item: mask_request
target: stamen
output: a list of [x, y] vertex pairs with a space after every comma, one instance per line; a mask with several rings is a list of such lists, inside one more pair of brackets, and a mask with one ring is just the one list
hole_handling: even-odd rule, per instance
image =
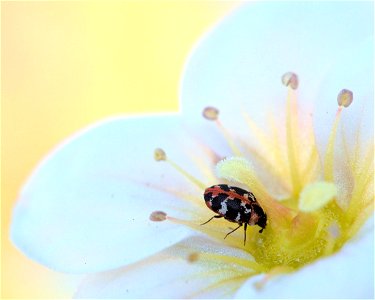
[[233, 153], [233, 154], [237, 156], [241, 156], [241, 152], [237, 146], [235, 144], [233, 140], [228, 132], [221, 122], [217, 119], [215, 122], [228, 144], [228, 145]]
[[161, 211], [155, 211], [151, 213], [149, 219], [152, 221], [158, 222], [166, 220], [167, 216], [167, 214], [165, 212]]
[[297, 74], [296, 74], [292, 72], [288, 72], [284, 74], [283, 74], [281, 79], [283, 84], [288, 87], [293, 88], [291, 89], [295, 90], [299, 87], [298, 86], [299, 83]]
[[219, 114], [219, 110], [217, 108], [213, 107], [205, 107], [202, 113], [203, 117], [207, 119], [208, 120], [217, 120]]
[[292, 89], [288, 89], [287, 103], [286, 120], [286, 129], [287, 149], [287, 153], [289, 165], [290, 174], [293, 188], [293, 196], [298, 197], [301, 187], [299, 165], [298, 152], [295, 142], [299, 135], [298, 136], [297, 103], [296, 97]]
[[165, 160], [181, 174], [188, 179], [193, 183], [199, 187], [200, 189], [204, 190], [207, 186], [207, 185], [203, 183], [199, 180], [197, 179], [193, 176], [183, 169], [178, 165], [174, 162], [169, 159]]
[[177, 164], [168, 158], [164, 150], [160, 148], [156, 148], [154, 151], [154, 157], [156, 161], [165, 161], [167, 162], [176, 170], [182, 175], [196, 185], [201, 189], [203, 190], [208, 186], [199, 180], [190, 174]]
[[165, 161], [166, 159], [166, 154], [163, 149], [160, 148], [156, 148], [154, 151], [154, 159], [157, 161]]
[[316, 211], [324, 206], [334, 198], [337, 196], [337, 189], [334, 183], [328, 182], [317, 182], [306, 185], [300, 195], [299, 204], [299, 209], [304, 212], [311, 212]]
[[222, 135], [223, 135], [233, 153], [234, 154], [238, 156], [242, 155], [241, 154], [240, 150], [238, 149], [230, 135], [218, 118], [219, 112], [218, 108], [212, 107], [205, 107], [202, 113], [203, 117], [207, 119], [207, 120], [214, 121]]
[[353, 99], [353, 94], [350, 90], [342, 89], [338, 95], [337, 100], [339, 105], [331, 131], [327, 147], [324, 163], [324, 176], [325, 180], [329, 181], [333, 181], [334, 159], [334, 149], [337, 132], [338, 125], [341, 118], [341, 114], [343, 107], [348, 107], [352, 103]]
[[[255, 138], [260, 145], [260, 149], [264, 149], [263, 153], [267, 153], [266, 157], [262, 155], [259, 150], [257, 154], [255, 151], [251, 151], [251, 147], [249, 145], [247, 148], [253, 155], [257, 155], [258, 157], [262, 157], [261, 160], [264, 161], [265, 165], [273, 165], [272, 170], [280, 174], [285, 174], [286, 165], [285, 167], [284, 163], [284, 159], [282, 157], [282, 153], [280, 145], [278, 138], [279, 128], [277, 128], [272, 136], [272, 138], [269, 138], [264, 130], [261, 129], [251, 118], [248, 113], [244, 112], [243, 115], [244, 119], [248, 126], [248, 127]], [[273, 123], [276, 121], [269, 117], [268, 123], [273, 127], [277, 126]], [[275, 163], [277, 165], [275, 168]]]
[[342, 89], [344, 90], [341, 90], [337, 97], [337, 101], [340, 107], [341, 106], [347, 107], [352, 103], [353, 99], [353, 95], [352, 91], [346, 89]]

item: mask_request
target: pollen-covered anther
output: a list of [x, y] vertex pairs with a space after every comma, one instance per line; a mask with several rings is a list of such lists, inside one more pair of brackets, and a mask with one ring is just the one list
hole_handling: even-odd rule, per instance
[[157, 161], [165, 161], [167, 157], [166, 158], [166, 154], [164, 150], [160, 148], [156, 148], [154, 151], [154, 159]]
[[155, 211], [151, 213], [149, 219], [152, 221], [158, 222], [166, 220], [167, 216], [167, 214], [165, 212], [161, 211]]
[[300, 195], [299, 204], [299, 209], [304, 212], [311, 212], [316, 211], [323, 207], [337, 196], [337, 188], [334, 183], [328, 182], [321, 181], [317, 182], [311, 183], [305, 186]]
[[209, 107], [204, 108], [202, 114], [205, 119], [213, 121], [218, 119], [219, 111], [217, 108], [209, 106]]
[[295, 90], [299, 87], [298, 86], [299, 83], [297, 74], [296, 74], [292, 72], [288, 72], [284, 74], [283, 73], [281, 80], [284, 85], [293, 89], [294, 90]]
[[353, 100], [353, 92], [349, 90], [346, 89], [342, 89], [339, 93], [337, 97], [337, 101], [339, 106], [347, 107], [350, 106]]

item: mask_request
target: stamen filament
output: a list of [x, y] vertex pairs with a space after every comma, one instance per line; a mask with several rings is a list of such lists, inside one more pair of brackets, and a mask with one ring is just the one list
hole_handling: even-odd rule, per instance
[[[244, 119], [247, 124], [249, 129], [253, 134], [255, 138], [260, 145], [260, 151], [252, 147], [246, 143], [244, 143], [245, 147], [258, 162], [276, 178], [281, 181], [280, 183], [285, 190], [289, 190], [289, 188], [284, 180], [283, 181], [286, 167], [283, 162], [286, 161], [282, 157], [280, 149], [280, 143], [278, 143], [278, 137], [275, 130], [274, 134], [272, 139], [268, 139], [264, 131], [262, 131], [250, 117], [245, 111], [243, 114]], [[268, 155], [263, 155], [266, 153]]]
[[197, 143], [197, 147], [200, 147], [204, 155], [197, 155], [188, 151], [186, 154], [194, 164], [194, 165], [198, 167], [202, 175], [209, 181], [215, 181], [216, 179], [212, 171], [212, 164], [215, 165], [222, 159], [214, 150], [208, 146], [202, 141], [198, 141]]
[[302, 178], [308, 178], [308, 175], [316, 169], [316, 167], [318, 160], [319, 157], [315, 144], [313, 144], [309, 157], [308, 161], [301, 173], [302, 173]]
[[[370, 183], [371, 178], [373, 178], [373, 170], [374, 152], [374, 147], [370, 146], [365, 156], [364, 157], [363, 161], [366, 162], [365, 167], [361, 169], [360, 173], [358, 175], [358, 182], [355, 188], [356, 191], [360, 191], [365, 188], [368, 183]], [[355, 197], [360, 198], [361, 198], [362, 194], [361, 193]]]
[[341, 114], [343, 106], [339, 106], [338, 110], [337, 110], [334, 122], [331, 131], [328, 143], [324, 161], [324, 177], [326, 181], [333, 181], [334, 171], [334, 149], [336, 138], [338, 125], [340, 121], [341, 117]]
[[287, 146], [288, 144], [287, 151], [288, 159], [291, 178], [293, 189], [292, 187], [294, 197], [298, 197], [301, 187], [300, 176], [298, 166], [298, 160], [295, 142], [295, 140], [298, 136], [296, 132], [297, 128], [297, 123], [295, 111], [296, 111], [296, 99], [294, 91], [292, 88], [288, 88], [287, 106], [286, 123], [286, 130]]
[[[356, 132], [355, 139], [355, 148], [353, 158], [351, 161], [352, 161], [353, 169], [353, 171], [356, 171], [357, 167], [357, 165], [355, 163], [356, 162], [358, 161], [360, 154], [361, 146], [360, 148], [361, 142], [360, 144], [361, 132], [361, 126], [359, 126]], [[372, 152], [373, 154], [373, 151]]]
[[280, 169], [282, 174], [286, 174], [288, 170], [288, 166], [285, 159], [283, 144], [281, 141], [280, 130], [280, 128], [277, 123], [274, 116], [270, 114], [267, 119], [272, 132], [271, 134], [272, 138], [273, 145], [270, 145], [273, 147], [272, 152], [275, 156], [275, 161]]
[[242, 154], [238, 147], [236, 145], [228, 132], [219, 119], [216, 119], [215, 122], [219, 130], [225, 139], [233, 154], [237, 156], [242, 156]]
[[270, 142], [266, 135], [256, 124], [250, 117], [248, 113], [247, 112], [243, 112], [242, 114], [245, 121], [248, 126], [249, 129], [254, 136], [257, 141], [261, 144], [261, 146], [268, 150], [272, 148], [273, 147]]
[[204, 190], [206, 186], [207, 185], [203, 183], [199, 180], [190, 174], [177, 164], [168, 158], [164, 150], [160, 148], [156, 148], [154, 151], [154, 159], [159, 162], [162, 161], [168, 162], [171, 166], [186, 178], [196, 185], [202, 190]]
[[204, 108], [202, 114], [204, 118], [210, 121], [214, 121], [222, 135], [223, 135], [233, 154], [237, 156], [241, 156], [241, 152], [235, 144], [231, 136], [220, 121], [218, 117], [219, 117], [219, 111], [217, 108], [210, 106]]
[[176, 170], [182, 175], [189, 180], [194, 184], [198, 186], [201, 190], [203, 190], [208, 186], [190, 174], [177, 164], [168, 158], [165, 160]]

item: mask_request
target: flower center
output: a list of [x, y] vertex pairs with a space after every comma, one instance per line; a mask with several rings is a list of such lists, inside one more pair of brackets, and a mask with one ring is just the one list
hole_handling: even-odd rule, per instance
[[[299, 110], [295, 91], [298, 87], [298, 78], [296, 74], [290, 72], [283, 74], [281, 82], [288, 88], [285, 115], [282, 121], [275, 119], [270, 122], [274, 125], [273, 135], [269, 136], [251, 120], [250, 115], [244, 114], [244, 118], [250, 129], [250, 133], [261, 142], [257, 149], [250, 145], [245, 145], [221, 123], [218, 108], [208, 107], [203, 110], [202, 116], [215, 124], [227, 142], [234, 156], [221, 160], [216, 166], [216, 177], [224, 180], [237, 183], [253, 193], [267, 215], [268, 222], [265, 230], [260, 234], [255, 226], [248, 226], [247, 243], [244, 247], [241, 238], [235, 239], [235, 246], [242, 248], [252, 254], [257, 264], [253, 269], [258, 273], [267, 273], [271, 275], [292, 271], [320, 257], [331, 255], [342, 247], [344, 243], [353, 237], [373, 211], [372, 167], [373, 155], [372, 143], [365, 151], [364, 159], [360, 155], [364, 150], [358, 139], [354, 146], [354, 154], [348, 154], [348, 150], [337, 146], [337, 134], [344, 108], [349, 107], [353, 100], [353, 93], [345, 88], [338, 93], [337, 101], [339, 106], [334, 119], [324, 155], [319, 152], [312, 124]], [[198, 226], [205, 218], [198, 221], [178, 220], [155, 211], [149, 218], [158, 222], [160, 218], [185, 224], [212, 236], [223, 238], [229, 226], [225, 220], [219, 220], [213, 225]], [[155, 161], [165, 161], [202, 191], [211, 184], [206, 184], [197, 179], [167, 157], [166, 153], [161, 149], [156, 149], [154, 155]], [[284, 193], [274, 193], [281, 188]], [[213, 230], [213, 226], [219, 228], [220, 232]], [[204, 203], [201, 199], [200, 206], [204, 209]], [[240, 236], [237, 231], [233, 236]]]
[[[285, 154], [278, 157], [287, 157], [287, 164], [283, 170], [278, 182], [271, 183], [259, 178], [256, 167], [252, 162], [251, 157], [238, 156], [225, 159], [217, 164], [216, 171], [218, 177], [244, 185], [254, 193], [268, 215], [269, 225], [262, 235], [257, 234], [254, 229], [249, 235], [252, 239], [247, 249], [262, 267], [264, 272], [284, 272], [296, 269], [320, 257], [330, 255], [341, 248], [343, 244], [353, 236], [371, 213], [373, 194], [369, 182], [365, 183], [362, 176], [355, 172], [361, 167], [361, 162], [354, 158], [344, 162], [354, 167], [347, 174], [343, 173], [341, 177], [350, 176], [358, 184], [363, 187], [362, 193], [356, 188], [345, 196], [345, 183], [336, 178], [336, 169], [340, 169], [335, 160], [335, 155], [341, 153], [336, 144], [337, 133], [343, 109], [351, 104], [353, 99], [353, 93], [345, 88], [338, 95], [337, 99], [339, 106], [333, 123], [324, 157], [320, 159], [320, 154], [314, 138], [312, 125], [308, 126], [301, 124], [295, 91], [298, 86], [298, 78], [296, 74], [289, 72], [282, 75], [282, 83], [288, 87], [288, 94], [284, 125], [285, 131]], [[269, 192], [269, 187], [275, 184], [285, 185], [289, 186], [289, 196], [283, 199], [278, 199]], [[282, 165], [282, 161], [278, 160], [274, 161], [269, 160], [264, 165], [276, 167], [278, 163]], [[297, 144], [311, 135], [310, 141], [301, 147]], [[271, 153], [270, 145], [258, 150]], [[367, 191], [366, 200], [361, 199], [363, 191]], [[371, 168], [367, 168], [366, 176], [371, 176]], [[276, 136], [270, 139], [281, 140]], [[340, 204], [339, 198], [344, 198]]]

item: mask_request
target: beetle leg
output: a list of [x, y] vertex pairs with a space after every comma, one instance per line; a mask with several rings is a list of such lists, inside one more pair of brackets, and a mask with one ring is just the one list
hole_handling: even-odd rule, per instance
[[222, 218], [222, 216], [220, 215], [216, 215], [212, 217], [207, 221], [199, 225], [203, 225], [206, 224], [212, 220], [214, 218]]
[[247, 223], [245, 223], [244, 228], [244, 247], [246, 243], [246, 235], [247, 227]]
[[242, 226], [242, 222], [238, 227], [226, 234], [227, 235], [223, 238], [225, 239], [228, 235], [232, 233]]

